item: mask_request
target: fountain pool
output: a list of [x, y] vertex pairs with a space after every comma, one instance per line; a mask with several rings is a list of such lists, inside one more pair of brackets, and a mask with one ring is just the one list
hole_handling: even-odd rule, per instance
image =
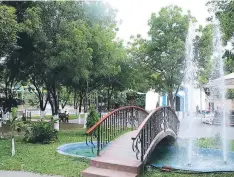
[[223, 161], [223, 151], [220, 149], [196, 148], [194, 150], [193, 158], [193, 162], [189, 167], [188, 163], [186, 150], [187, 152], [188, 148], [175, 146], [159, 146], [155, 148], [155, 152], [153, 156], [155, 158], [151, 161], [151, 165], [155, 167], [161, 168], [165, 166], [165, 167], [169, 167], [173, 169], [200, 172], [223, 172], [234, 171], [234, 152], [228, 152], [227, 155], [228, 157], [226, 165]]
[[[57, 148], [57, 152], [64, 155], [67, 155], [75, 157], [81, 157], [91, 159], [95, 157], [96, 157], [96, 153], [93, 153], [92, 150], [91, 146], [87, 146], [86, 142], [76, 142], [78, 143], [73, 143], [62, 145]], [[96, 148], [93, 148], [94, 152], [96, 151]], [[94, 144], [96, 147], [96, 142]]]

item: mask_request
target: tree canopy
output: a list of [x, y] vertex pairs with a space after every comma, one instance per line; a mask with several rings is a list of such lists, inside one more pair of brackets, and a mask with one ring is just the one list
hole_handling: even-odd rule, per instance
[[168, 6], [160, 10], [158, 14], [153, 13], [149, 21], [149, 40], [136, 39], [137, 45], [133, 43], [133, 50], [138, 51], [133, 53], [138, 61], [143, 64], [145, 68], [149, 71], [149, 77], [154, 83], [160, 92], [167, 92], [169, 98], [168, 102], [173, 108], [174, 106], [175, 98], [183, 79], [184, 64], [185, 58], [185, 42], [189, 24], [189, 15], [184, 15], [181, 8], [174, 6]]

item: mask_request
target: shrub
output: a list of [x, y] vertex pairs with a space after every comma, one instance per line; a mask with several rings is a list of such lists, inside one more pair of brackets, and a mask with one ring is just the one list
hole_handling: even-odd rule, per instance
[[28, 121], [17, 121], [15, 124], [15, 129], [18, 133], [19, 134], [21, 132], [25, 132], [29, 129], [27, 128], [32, 124]]
[[26, 131], [24, 138], [24, 142], [25, 141], [29, 143], [36, 143], [47, 144], [53, 141], [57, 138], [57, 130], [55, 130], [51, 123], [41, 121], [41, 122], [32, 123], [28, 128]]
[[96, 121], [97, 123], [99, 119], [99, 116], [93, 105], [91, 105], [90, 108], [89, 113], [87, 117], [87, 120], [86, 125], [87, 129], [91, 128], [94, 124], [95, 126]]

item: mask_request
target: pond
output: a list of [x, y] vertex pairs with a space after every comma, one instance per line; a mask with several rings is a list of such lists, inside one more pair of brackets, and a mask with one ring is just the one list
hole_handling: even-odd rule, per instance
[[161, 168], [164, 167], [169, 167], [173, 169], [182, 170], [194, 171], [205, 172], [221, 172], [234, 171], [234, 152], [228, 152], [228, 158], [227, 163], [224, 163], [222, 154], [222, 150], [217, 149], [201, 148], [197, 148], [194, 150], [192, 163], [190, 166], [188, 163], [188, 156], [187, 149], [184, 147], [176, 146], [170, 145], [172, 146], [159, 145], [161, 146], [156, 147], [151, 157], [151, 161], [150, 162], [152, 166]]
[[[57, 152], [64, 155], [67, 155], [75, 157], [81, 157], [91, 159], [95, 157], [96, 157], [96, 153], [97, 149], [98, 148], [93, 148], [94, 153], [93, 154], [91, 146], [87, 146], [86, 142], [76, 142], [78, 143], [73, 143], [62, 145], [57, 148]], [[95, 147], [96, 147], [96, 142], [94, 142]]]

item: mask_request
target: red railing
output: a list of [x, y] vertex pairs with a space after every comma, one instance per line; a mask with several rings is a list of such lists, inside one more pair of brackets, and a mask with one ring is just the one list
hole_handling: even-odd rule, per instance
[[[129, 128], [133, 129], [138, 127], [141, 123], [147, 116], [148, 114], [149, 113], [142, 108], [135, 106], [126, 106], [115, 110], [103, 117], [92, 127], [86, 131], [87, 138], [86, 139], [86, 143], [90, 142], [93, 148], [97, 147], [97, 155], [99, 155], [100, 151], [111, 141]], [[94, 143], [93, 139], [97, 139], [97, 145], [94, 144]], [[90, 141], [88, 141], [88, 137], [90, 137]]]

